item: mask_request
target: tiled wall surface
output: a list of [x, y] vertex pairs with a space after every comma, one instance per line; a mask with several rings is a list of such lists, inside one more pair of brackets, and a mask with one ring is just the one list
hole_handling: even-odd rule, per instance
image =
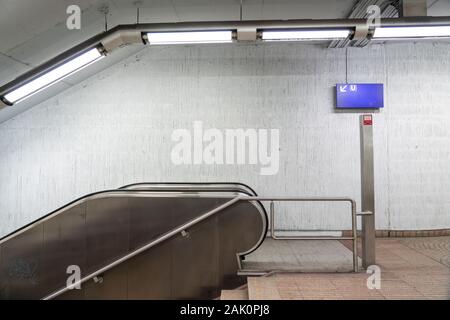
[[[359, 130], [357, 113], [338, 113], [334, 111], [334, 84], [346, 81], [346, 72], [349, 82], [381, 82], [385, 84], [385, 109], [374, 115], [375, 169], [377, 228], [392, 230], [441, 229], [450, 228], [450, 44], [404, 43], [347, 49], [329, 49], [316, 45], [287, 44], [150, 47], [0, 125], [0, 236], [5, 234], [87, 193], [143, 181], [239, 181], [250, 185], [262, 196], [348, 196], [360, 200]], [[275, 175], [261, 175], [259, 165], [173, 165], [170, 155], [175, 143], [170, 139], [174, 129], [192, 129], [195, 121], [202, 121], [204, 129], [280, 129], [279, 172]], [[348, 229], [350, 218], [345, 206], [290, 206], [277, 206], [277, 226], [281, 229]]]

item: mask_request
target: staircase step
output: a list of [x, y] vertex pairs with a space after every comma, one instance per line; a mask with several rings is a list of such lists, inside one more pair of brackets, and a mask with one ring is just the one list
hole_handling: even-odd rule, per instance
[[280, 300], [282, 299], [279, 293], [276, 282], [275, 277], [247, 277], [248, 287], [248, 294], [249, 300]]
[[238, 290], [222, 290], [221, 292], [221, 296], [220, 300], [248, 300], [248, 293], [247, 289], [242, 289]]

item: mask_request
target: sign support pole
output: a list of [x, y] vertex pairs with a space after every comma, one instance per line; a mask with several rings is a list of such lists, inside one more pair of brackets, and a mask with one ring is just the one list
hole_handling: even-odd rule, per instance
[[375, 214], [374, 191], [374, 169], [373, 146], [373, 130], [372, 115], [360, 115], [360, 142], [361, 164], [361, 211], [366, 212], [371, 212], [372, 214], [362, 216], [362, 264], [364, 268], [375, 264]]

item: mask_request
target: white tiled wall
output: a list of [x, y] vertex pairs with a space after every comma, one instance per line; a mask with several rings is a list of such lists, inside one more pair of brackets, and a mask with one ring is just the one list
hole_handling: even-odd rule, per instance
[[[345, 81], [346, 51], [341, 49], [327, 49], [320, 46], [295, 44], [265, 44], [261, 45], [226, 45], [150, 47], [4, 123], [0, 126], [0, 235], [5, 234], [87, 193], [142, 181], [239, 181], [251, 185], [260, 195], [273, 196], [348, 196], [359, 200], [360, 194], [358, 113], [335, 113], [334, 108], [334, 84]], [[450, 228], [450, 45], [429, 43], [413, 44], [372, 45], [365, 49], [353, 48], [348, 50], [348, 82], [381, 82], [385, 84], [385, 109], [374, 115], [377, 227], [385, 229], [427, 229]], [[171, 140], [172, 130], [182, 128], [191, 129], [195, 120], [202, 120], [204, 128], [274, 128], [280, 130], [280, 168], [277, 175], [261, 176], [256, 165], [173, 165], [169, 154], [174, 144]], [[337, 206], [296, 206], [277, 206], [280, 217], [276, 224], [282, 229], [333, 229], [348, 228], [350, 219], [345, 208]]]

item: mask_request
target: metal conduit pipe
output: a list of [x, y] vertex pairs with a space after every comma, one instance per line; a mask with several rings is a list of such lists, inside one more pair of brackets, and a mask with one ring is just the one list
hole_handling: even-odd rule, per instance
[[[366, 19], [369, 15], [367, 11], [370, 5], [375, 5], [379, 7], [381, 11], [381, 17], [384, 21], [385, 18], [393, 18], [398, 17], [398, 13], [396, 7], [392, 5], [398, 4], [399, 0], [361, 0], [356, 3], [347, 19]], [[351, 35], [345, 39], [341, 40], [333, 40], [328, 47], [331, 48], [344, 48], [350, 45], [357, 47], [363, 47], [370, 43], [370, 39], [367, 33], [371, 31], [368, 27], [361, 29], [360, 35], [355, 36]]]
[[[293, 20], [271, 21], [266, 20], [258, 21], [236, 21], [214, 22], [192, 22], [170, 23], [120, 25], [85, 41], [27, 72], [8, 83], [0, 87], [0, 108], [5, 105], [13, 105], [4, 98], [4, 95], [33, 80], [58, 66], [59, 66], [72, 59], [82, 53], [94, 48], [98, 48], [102, 53], [107, 54], [117, 48], [132, 43], [143, 43], [143, 32], [207, 31], [222, 30], [231, 30], [237, 33], [240, 30], [255, 30], [258, 32], [265, 30], [280, 30], [293, 29], [297, 30], [308, 29], [330, 29], [347, 28], [354, 33], [356, 28], [366, 26], [366, 19], [325, 19], [323, 20]], [[388, 19], [383, 19], [381, 26], [418, 26], [441, 25], [450, 25], [450, 16], [444, 17], [415, 17]]]

